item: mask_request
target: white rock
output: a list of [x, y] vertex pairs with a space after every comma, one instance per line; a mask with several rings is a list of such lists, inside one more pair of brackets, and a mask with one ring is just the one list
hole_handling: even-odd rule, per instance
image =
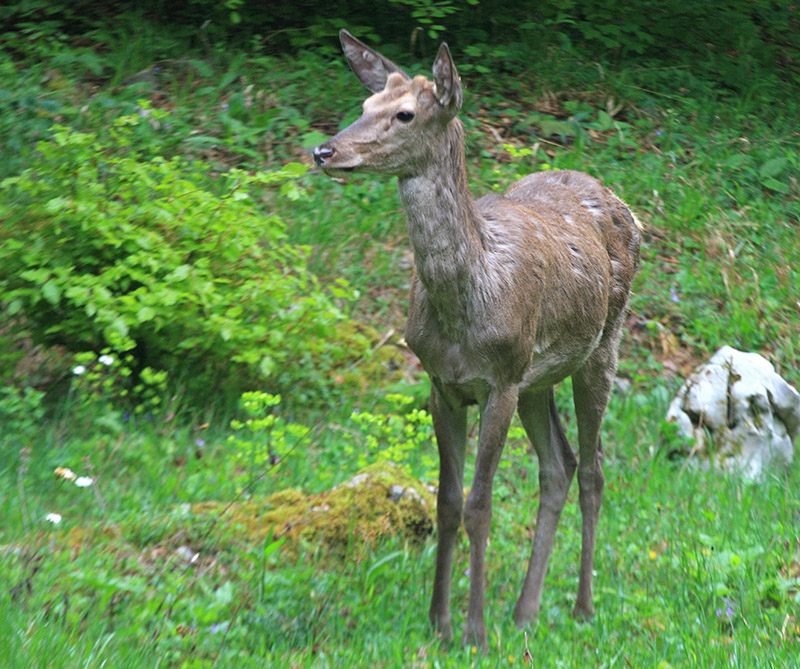
[[683, 436], [696, 441], [692, 452], [713, 459], [714, 463], [725, 469], [738, 471], [750, 479], [758, 479], [771, 464], [788, 464], [792, 461], [794, 443], [800, 431], [800, 394], [776, 373], [772, 364], [758, 354], [744, 352], [725, 346], [716, 352], [709, 362], [695, 370], [670, 404], [666, 419], [676, 423]]
[[195, 562], [200, 555], [190, 547], [186, 545], [182, 545], [175, 549], [174, 554], [179, 558], [187, 562]]

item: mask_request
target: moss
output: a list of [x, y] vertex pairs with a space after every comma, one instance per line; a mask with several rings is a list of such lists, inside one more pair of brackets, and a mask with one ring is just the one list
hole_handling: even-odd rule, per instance
[[337, 336], [345, 348], [353, 353], [353, 357], [347, 361], [340, 374], [341, 383], [351, 386], [356, 386], [363, 390], [376, 384], [383, 386], [405, 380], [406, 359], [401, 350], [400, 339], [396, 334], [387, 337], [374, 328], [356, 321], [347, 321], [337, 326]]
[[387, 537], [399, 537], [412, 544], [421, 544], [433, 531], [435, 519], [435, 495], [421, 482], [405, 473], [393, 463], [384, 462], [370, 465], [345, 482], [324, 493], [309, 494], [297, 489], [287, 489], [262, 498], [232, 502], [214, 501], [182, 505], [169, 514], [160, 516], [143, 515], [127, 519], [123, 525], [86, 525], [40, 535], [39, 542], [50, 541], [55, 548], [76, 554], [95, 546], [115, 553], [151, 555], [155, 549], [162, 555], [171, 555], [181, 547], [190, 546], [193, 551], [231, 552], [240, 553], [247, 547], [256, 547], [270, 537], [284, 540], [280, 553], [282, 559], [296, 560], [306, 548], [333, 558], [358, 559], [373, 545]]
[[298, 490], [285, 490], [260, 500], [249, 500], [235, 503], [229, 507], [223, 503], [211, 502], [191, 505], [192, 515], [217, 515], [228, 508], [218, 521], [230, 530], [229, 538], [234, 542], [260, 543], [272, 534], [274, 539], [285, 538], [282, 553], [296, 558], [303, 546], [321, 549], [326, 554], [339, 557], [361, 553], [366, 547], [386, 537], [400, 536], [411, 542], [420, 542], [433, 531], [436, 501], [433, 494], [421, 483], [391, 463], [376, 463], [363, 469], [348, 481], [324, 493], [307, 495]]
[[302, 502], [305, 498], [304, 493], [298, 489], [287, 489], [273, 494], [266, 498], [265, 502], [269, 505], [276, 507], [290, 506]]

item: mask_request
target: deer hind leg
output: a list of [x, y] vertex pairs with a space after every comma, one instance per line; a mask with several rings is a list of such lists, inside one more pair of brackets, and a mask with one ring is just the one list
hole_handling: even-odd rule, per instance
[[537, 521], [533, 547], [523, 587], [514, 611], [514, 621], [520, 628], [538, 616], [545, 574], [559, 520], [576, 467], [576, 458], [567, 440], [556, 409], [553, 388], [545, 391], [520, 395], [518, 408], [521, 420], [528, 436], [536, 451], [539, 463], [540, 501], [537, 513]]
[[573, 615], [580, 618], [590, 618], [594, 613], [592, 598], [592, 585], [594, 562], [596, 528], [604, 490], [603, 455], [600, 433], [602, 420], [607, 407], [616, 370], [617, 357], [616, 338], [611, 336], [606, 346], [601, 345], [578, 372], [573, 375], [573, 391], [579, 439], [579, 464], [578, 468], [579, 502], [582, 518], [582, 544], [578, 594]]
[[463, 475], [465, 455], [467, 412], [465, 407], [452, 407], [436, 388], [435, 383], [432, 387], [430, 406], [440, 458], [440, 476], [437, 505], [437, 551], [433, 593], [429, 616], [434, 631], [448, 641], [452, 639], [450, 597], [453, 561], [456, 537], [461, 525], [463, 502]]

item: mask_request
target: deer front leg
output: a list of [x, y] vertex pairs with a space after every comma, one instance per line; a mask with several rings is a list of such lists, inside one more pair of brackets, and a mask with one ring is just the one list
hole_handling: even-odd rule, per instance
[[515, 386], [501, 389], [492, 389], [482, 410], [478, 450], [472, 486], [468, 495], [464, 515], [464, 525], [470, 540], [470, 592], [468, 614], [463, 636], [463, 643], [472, 643], [484, 649], [488, 648], [484, 613], [485, 558], [492, 513], [492, 494], [493, 478], [501, 456], [511, 419], [517, 404], [518, 390]]
[[440, 458], [440, 475], [437, 504], [437, 551], [433, 593], [429, 616], [434, 632], [446, 640], [453, 639], [450, 604], [452, 569], [456, 537], [461, 524], [463, 501], [463, 475], [465, 456], [467, 414], [466, 407], [451, 407], [433, 384], [430, 405]]

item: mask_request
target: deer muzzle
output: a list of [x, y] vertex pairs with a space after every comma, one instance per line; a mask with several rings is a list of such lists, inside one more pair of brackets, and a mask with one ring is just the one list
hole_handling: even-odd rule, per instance
[[329, 147], [322, 145], [314, 148], [313, 155], [314, 162], [317, 166], [324, 167], [327, 161], [331, 159], [335, 153], [335, 148]]

